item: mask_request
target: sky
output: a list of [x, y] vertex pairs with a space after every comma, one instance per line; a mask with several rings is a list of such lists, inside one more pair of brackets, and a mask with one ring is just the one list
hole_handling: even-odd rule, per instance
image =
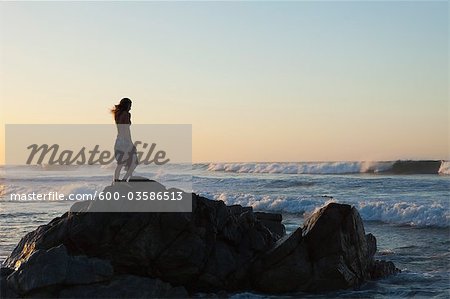
[[192, 124], [192, 154], [194, 162], [303, 161], [340, 161], [418, 159], [449, 159], [449, 62], [448, 1], [380, 1], [320, 2], [305, 1], [301, 2], [0, 2], [0, 127], [0, 163], [4, 163], [4, 124], [106, 124], [114, 122], [108, 110], [124, 96], [133, 99], [132, 122], [138, 124]]

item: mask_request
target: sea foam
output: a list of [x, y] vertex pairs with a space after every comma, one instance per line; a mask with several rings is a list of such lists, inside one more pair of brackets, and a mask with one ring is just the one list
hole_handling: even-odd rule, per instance
[[438, 170], [439, 174], [447, 175], [450, 175], [450, 161], [443, 161], [441, 164], [439, 171]]
[[450, 227], [450, 212], [448, 208], [440, 203], [436, 202], [426, 203], [404, 202], [396, 202], [384, 200], [372, 201], [346, 201], [324, 196], [307, 197], [291, 198], [283, 196], [253, 195], [255, 194], [233, 194], [222, 192], [217, 194], [207, 193], [201, 193], [201, 195], [217, 200], [222, 200], [228, 205], [233, 205], [237, 204], [245, 206], [251, 206], [256, 210], [261, 211], [287, 213], [301, 214], [305, 217], [311, 214], [318, 208], [330, 202], [337, 202], [349, 204], [355, 206], [358, 210], [364, 221], [376, 221], [398, 225], [405, 225], [419, 227]]
[[291, 162], [269, 163], [209, 163], [207, 167], [207, 171], [216, 171], [242, 173], [269, 173], [292, 174], [344, 174], [367, 173], [384, 173], [407, 174], [450, 174], [450, 161], [440, 161], [426, 160], [420, 161], [400, 160], [398, 161], [367, 161], [345, 162]]
[[209, 171], [218, 171], [242, 173], [272, 173], [295, 174], [340, 174], [363, 173], [374, 173], [386, 171], [391, 168], [394, 162], [365, 162], [309, 162], [287, 163], [211, 163], [207, 166]]

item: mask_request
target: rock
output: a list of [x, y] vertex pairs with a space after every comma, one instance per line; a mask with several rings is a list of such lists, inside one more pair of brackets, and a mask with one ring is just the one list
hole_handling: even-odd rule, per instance
[[89, 284], [95, 282], [99, 282], [104, 281], [110, 278], [114, 274], [113, 268], [109, 261], [96, 258], [89, 258], [85, 256], [72, 256], [69, 260], [68, 269], [65, 280], [64, 279], [64, 284]]
[[[92, 200], [76, 203], [70, 208], [70, 212], [74, 213], [81, 212], [110, 212], [119, 213], [124, 211], [129, 212], [150, 212], [157, 211], [161, 212], [174, 211], [187, 211], [191, 206], [191, 202], [187, 200], [180, 201], [164, 200], [156, 200], [156, 193], [161, 195], [165, 192], [169, 194], [172, 190], [176, 194], [179, 190], [186, 200], [191, 195], [176, 188], [168, 189], [163, 185], [158, 182], [146, 178], [133, 176], [128, 182], [117, 182], [110, 186], [105, 187], [103, 191], [98, 195], [97, 200]], [[154, 192], [152, 201], [149, 191]], [[144, 201], [144, 192], [148, 196]], [[129, 200], [130, 198], [135, 200]]]
[[278, 240], [274, 247], [272, 247], [269, 251], [265, 253], [262, 257], [263, 264], [265, 268], [269, 268], [278, 263], [284, 258], [293, 252], [303, 241], [302, 228], [299, 228], [289, 235], [282, 238]]
[[377, 244], [375, 236], [369, 233], [370, 234], [366, 234], [366, 238], [368, 253], [368, 255], [373, 257], [375, 254], [377, 250]]
[[69, 256], [64, 245], [60, 245], [48, 250], [37, 250], [29, 257], [27, 261], [23, 262], [19, 268], [7, 277], [7, 281], [8, 287], [20, 294], [25, 294], [33, 290], [39, 289], [50, 286], [64, 284], [87, 284], [106, 280], [113, 275], [113, 270], [111, 264], [107, 261], [94, 258], [88, 258], [85, 256]]
[[23, 262], [19, 268], [15, 272], [8, 276], [7, 280], [8, 286], [20, 294], [24, 294], [32, 290], [63, 283], [65, 279], [68, 270], [69, 258], [66, 249], [62, 244], [60, 246], [46, 250], [37, 250], [29, 257], [27, 261]]
[[227, 207], [231, 214], [238, 216], [243, 213], [249, 211], [253, 211], [252, 207], [243, 207], [240, 205], [230, 205], [232, 206], [227, 206]]
[[0, 276], [0, 298], [18, 298], [19, 296], [16, 292], [7, 285], [7, 277], [14, 272], [14, 269], [3, 267], [1, 267]]
[[140, 298], [187, 298], [189, 293], [182, 287], [173, 288], [170, 284], [165, 283], [158, 279], [153, 279], [145, 277], [141, 277], [130, 275], [118, 275], [106, 284], [99, 283], [87, 285], [81, 285], [65, 288], [59, 292], [58, 298]]
[[15, 271], [14, 270], [14, 269], [9, 268], [5, 267], [1, 267], [0, 270], [0, 277], [6, 277]]
[[274, 234], [279, 238], [284, 236], [286, 233], [285, 226], [281, 223], [282, 221], [282, 215], [277, 213], [255, 212], [256, 218], [266, 227]]
[[[120, 273], [140, 276], [157, 277], [176, 286], [182, 285], [191, 290], [215, 290], [219, 289], [234, 290], [248, 284], [247, 272], [250, 264], [258, 255], [270, 249], [277, 240], [279, 235], [273, 233], [259, 221], [251, 209], [238, 206], [229, 208], [221, 201], [214, 201], [192, 194], [192, 213], [102, 213], [70, 212], [26, 235], [5, 262], [6, 266], [18, 268], [34, 253], [48, 250], [63, 245], [71, 256], [83, 255], [110, 261], [116, 273]], [[29, 291], [38, 285], [49, 285], [62, 282], [55, 279], [22, 286], [21, 292]], [[64, 266], [67, 261], [63, 260], [55, 271], [65, 272]], [[148, 188], [156, 186], [153, 181]], [[72, 260], [75, 268], [77, 260]], [[89, 210], [90, 205], [82, 208]], [[85, 283], [83, 280], [75, 283]]]
[[[362, 221], [356, 209], [348, 205], [331, 203], [312, 214], [301, 227], [286, 237], [280, 214], [256, 212], [250, 207], [236, 205], [228, 207], [221, 201], [213, 201], [192, 193], [192, 212], [158, 212], [152, 213], [126, 212], [87, 212], [96, 204], [88, 203], [77, 204], [71, 211], [25, 235], [4, 263], [9, 269], [2, 269], [2, 281], [7, 281], [7, 287], [2, 286], [2, 294], [17, 295], [31, 297], [98, 298], [115, 297], [132, 298], [167, 297], [186, 297], [188, 292], [207, 292], [253, 290], [270, 293], [279, 293], [301, 291], [323, 291], [355, 287], [367, 280], [397, 273], [398, 269], [391, 263], [374, 261], [373, 257], [376, 251], [376, 240], [373, 235], [365, 233]], [[159, 183], [138, 178], [149, 190], [166, 188]], [[106, 187], [113, 191], [115, 187]]]
[[305, 222], [303, 235], [307, 246], [310, 258], [314, 266], [314, 270], [315, 276], [309, 290], [315, 291], [333, 289], [340, 289], [358, 285], [369, 278], [369, 268], [373, 259], [372, 253], [368, 246], [362, 220], [357, 210], [348, 205], [344, 205], [335, 203], [331, 203], [316, 212]]
[[395, 267], [392, 263], [374, 262], [373, 257], [376, 251], [376, 238], [370, 234], [366, 235], [362, 220], [357, 210], [348, 205], [331, 203], [312, 214], [305, 222], [303, 228], [298, 229], [290, 235], [280, 239], [274, 247], [255, 262], [253, 266], [253, 285], [255, 289], [265, 292], [273, 293], [303, 291], [326, 291], [356, 287], [368, 279], [377, 278], [396, 273]]
[[372, 279], [379, 279], [384, 278], [388, 276], [396, 274], [401, 272], [392, 262], [388, 261], [383, 261], [375, 260], [372, 265], [370, 270], [370, 274]]
[[69, 256], [64, 244], [47, 250], [38, 250], [31, 255], [28, 260], [23, 262], [17, 270], [3, 268], [2, 273], [9, 275], [4, 284], [9, 288], [2, 288], [2, 298], [10, 298], [20, 297], [13, 291], [30, 298], [155, 298], [174, 298], [187, 297], [189, 293], [182, 287], [174, 288], [169, 284], [157, 279], [127, 275], [121, 275], [113, 276], [113, 270], [111, 264], [107, 261], [96, 258], [89, 258], [85, 256]]
[[303, 290], [307, 290], [312, 274], [312, 265], [309, 259], [308, 253], [302, 237], [302, 230], [300, 227], [288, 237], [278, 241], [275, 247], [264, 255], [258, 262], [254, 264], [253, 287], [258, 290], [269, 293], [282, 293]]

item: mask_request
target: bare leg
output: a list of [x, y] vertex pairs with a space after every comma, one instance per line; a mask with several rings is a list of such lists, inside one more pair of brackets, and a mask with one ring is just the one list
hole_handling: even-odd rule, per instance
[[126, 173], [124, 177], [123, 178], [124, 181], [128, 180], [130, 178], [138, 163], [136, 155], [132, 155], [132, 160], [129, 165]]
[[115, 170], [114, 176], [113, 180], [114, 178], [114, 181], [119, 180], [120, 176], [120, 174], [121, 170], [124, 165], [125, 164], [120, 164], [118, 163]]

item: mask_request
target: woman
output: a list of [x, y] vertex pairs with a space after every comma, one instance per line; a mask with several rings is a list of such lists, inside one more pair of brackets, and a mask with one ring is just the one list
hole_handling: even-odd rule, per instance
[[[131, 120], [131, 116], [130, 112], [132, 101], [128, 98], [123, 98], [118, 105], [117, 105], [110, 111], [113, 113], [118, 132], [114, 148], [117, 165], [114, 175], [114, 182], [123, 181], [128, 181], [132, 174], [138, 163], [137, 158], [136, 148], [132, 142], [130, 130]], [[124, 165], [127, 172], [121, 181], [119, 178], [121, 170]]]

